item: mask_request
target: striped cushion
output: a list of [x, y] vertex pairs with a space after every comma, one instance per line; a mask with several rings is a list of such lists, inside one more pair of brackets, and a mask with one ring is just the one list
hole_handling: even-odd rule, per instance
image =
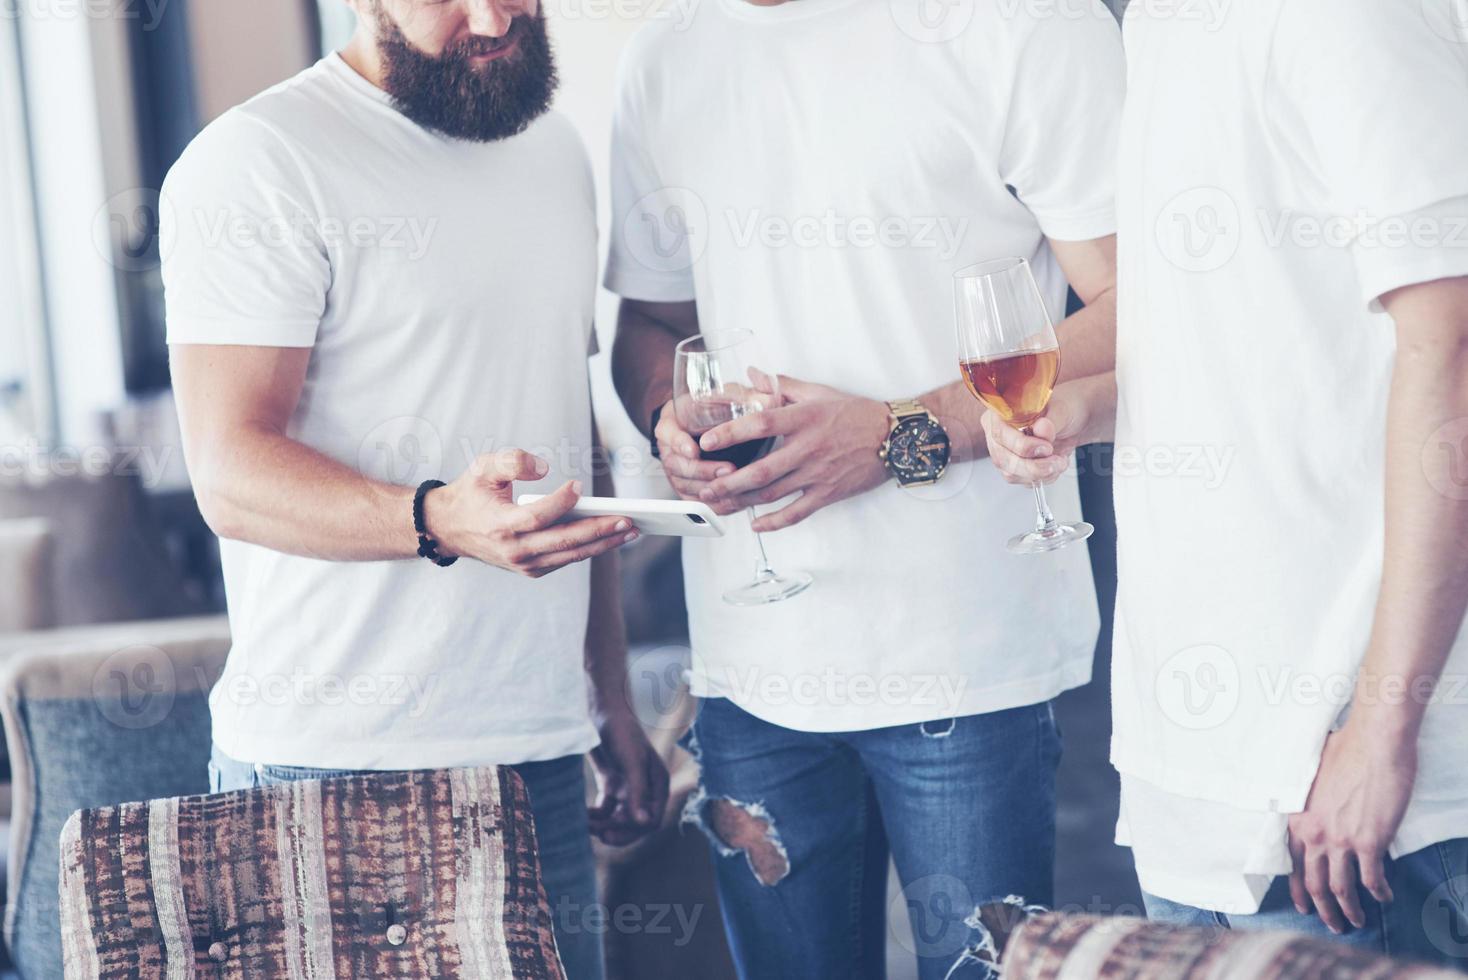
[[1096, 977], [1135, 980], [1282, 980], [1286, 978], [1329, 978], [1333, 980], [1461, 980], [1460, 975], [1443, 970], [1405, 964], [1341, 944], [1290, 933], [1241, 932], [1222, 929], [1179, 928], [1135, 918], [1076, 915], [991, 906], [979, 913], [1000, 951], [1003, 980], [1065, 980]]
[[171, 799], [81, 811], [70, 817], [61, 838], [61, 907], [65, 974], [68, 979], [134, 977], [426, 978], [563, 978], [540, 874], [529, 800], [521, 779], [511, 769], [395, 773], [292, 783], [239, 792]]

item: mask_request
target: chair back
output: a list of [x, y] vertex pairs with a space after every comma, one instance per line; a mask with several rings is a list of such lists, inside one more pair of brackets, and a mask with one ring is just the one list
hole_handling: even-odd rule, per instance
[[564, 980], [540, 872], [528, 794], [518, 774], [506, 767], [466, 770], [388, 773], [281, 784], [237, 792], [105, 807], [76, 813], [67, 823], [61, 838], [61, 892], [65, 972], [67, 980], [119, 980], [126, 977], [323, 978], [526, 978]]

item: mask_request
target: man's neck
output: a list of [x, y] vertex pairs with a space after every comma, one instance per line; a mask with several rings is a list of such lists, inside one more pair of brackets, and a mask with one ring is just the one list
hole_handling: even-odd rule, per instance
[[377, 88], [384, 89], [385, 69], [379, 50], [374, 40], [359, 28], [345, 47], [341, 49], [340, 56], [346, 64]]

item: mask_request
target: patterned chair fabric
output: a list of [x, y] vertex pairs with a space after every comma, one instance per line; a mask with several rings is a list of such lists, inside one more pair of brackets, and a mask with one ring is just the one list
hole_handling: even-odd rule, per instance
[[285, 784], [240, 792], [169, 799], [80, 811], [67, 822], [61, 838], [61, 906], [65, 976], [70, 980], [125, 978], [425, 978], [458, 978], [564, 980], [540, 872], [528, 795], [518, 775], [508, 769], [394, 773]]
[[992, 963], [995, 953], [1000, 957], [998, 975], [1007, 980], [1033, 980], [1078, 977], [1124, 977], [1130, 980], [1347, 980], [1463, 980], [1459, 973], [1408, 964], [1340, 944], [1293, 934], [1174, 927], [1135, 918], [1057, 913], [1008, 905], [993, 905], [980, 910], [979, 919], [992, 938], [992, 948], [971, 951], [966, 957]]

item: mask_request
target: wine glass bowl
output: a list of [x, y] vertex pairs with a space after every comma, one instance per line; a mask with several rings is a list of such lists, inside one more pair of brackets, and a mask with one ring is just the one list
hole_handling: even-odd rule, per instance
[[[673, 410], [680, 426], [696, 440], [718, 426], [781, 405], [778, 376], [762, 368], [768, 364], [752, 330], [732, 329], [702, 333], [678, 343], [675, 354]], [[724, 594], [724, 601], [737, 606], [764, 605], [788, 599], [808, 589], [814, 580], [807, 573], [779, 574], [770, 566], [761, 535], [755, 534], [759, 554], [753, 582]], [[741, 470], [767, 455], [775, 447], [775, 438], [762, 438], [700, 453], [705, 460], [729, 463]], [[755, 517], [753, 507], [748, 511], [752, 523]]]
[[[961, 374], [971, 394], [1008, 424], [1027, 433], [1047, 409], [1060, 373], [1061, 355], [1053, 323], [1028, 262], [1021, 258], [1005, 258], [972, 266], [955, 273], [956, 320]], [[1053, 551], [1089, 538], [1095, 530], [1085, 522], [1062, 523], [1053, 518], [1042, 485], [1034, 484], [1037, 515], [1035, 528], [1008, 541], [1008, 549], [1015, 554], [1038, 554]]]

